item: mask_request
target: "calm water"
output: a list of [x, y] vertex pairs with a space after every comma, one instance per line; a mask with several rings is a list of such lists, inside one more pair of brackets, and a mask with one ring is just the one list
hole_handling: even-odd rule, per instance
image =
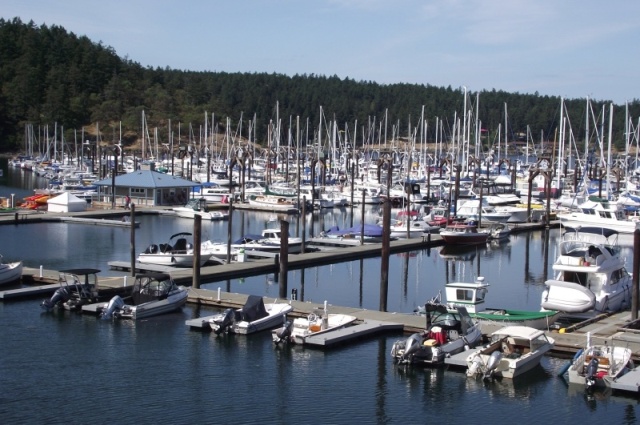
[[[586, 398], [581, 389], [570, 387], [554, 375], [565, 361], [544, 357], [541, 367], [519, 380], [485, 383], [468, 379], [463, 373], [447, 370], [404, 369], [393, 365], [388, 352], [399, 335], [382, 336], [330, 351], [274, 347], [267, 332], [250, 337], [222, 336], [188, 330], [183, 321], [214, 313], [212, 309], [187, 306], [180, 312], [138, 322], [104, 322], [81, 314], [41, 312], [38, 299], [0, 304], [2, 354], [0, 358], [0, 417], [4, 423], [146, 423], [159, 420], [163, 423], [397, 423], [437, 421], [448, 423], [486, 422], [517, 417], [521, 423], [578, 422], [637, 423], [638, 405], [634, 398], [598, 394], [596, 398]], [[544, 280], [551, 273], [558, 231], [514, 235], [508, 243], [465, 252], [443, 253], [440, 248], [391, 256], [388, 310], [406, 313], [439, 292], [447, 280], [470, 280], [482, 274], [491, 285], [487, 306], [538, 309]], [[108, 270], [107, 261], [129, 259], [129, 230], [74, 224], [0, 225], [1, 252], [6, 260], [23, 259], [28, 266], [49, 268], [98, 267], [106, 276], [119, 274]], [[289, 272], [289, 290], [295, 288], [305, 300], [374, 309], [379, 307], [379, 258]], [[145, 215], [136, 236], [139, 251], [152, 242], [160, 242], [176, 231], [191, 231], [189, 220]], [[259, 276], [241, 280], [207, 283], [202, 287], [277, 297], [278, 287], [273, 276]], [[268, 214], [235, 214], [233, 234], [253, 232], [264, 227]], [[227, 223], [205, 223], [202, 237], [226, 239]], [[6, 175], [0, 183], [0, 197], [20, 190], [16, 182], [30, 178]], [[325, 226], [348, 220], [348, 212], [337, 210], [322, 217]], [[291, 233], [297, 230], [292, 217]], [[323, 226], [319, 219], [313, 226]], [[377, 213], [370, 211], [367, 220]]]

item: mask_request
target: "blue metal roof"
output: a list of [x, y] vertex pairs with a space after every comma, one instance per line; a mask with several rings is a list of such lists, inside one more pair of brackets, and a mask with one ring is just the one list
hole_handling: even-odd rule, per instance
[[[149, 170], [137, 170], [137, 171], [116, 176], [115, 183], [115, 187], [130, 187], [151, 189], [174, 188], [180, 188], [200, 186], [201, 184], [197, 183], [178, 177], [171, 175]], [[98, 186], [108, 187], [112, 185], [112, 177], [107, 178], [93, 183]]]

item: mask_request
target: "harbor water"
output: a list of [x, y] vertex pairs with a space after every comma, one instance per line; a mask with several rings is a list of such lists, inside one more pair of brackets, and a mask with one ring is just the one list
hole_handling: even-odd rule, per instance
[[[401, 333], [378, 336], [326, 351], [297, 347], [274, 347], [268, 332], [247, 337], [192, 331], [185, 324], [185, 320], [215, 313], [214, 308], [186, 305], [181, 311], [137, 322], [105, 322], [93, 316], [67, 312], [46, 313], [39, 308], [40, 299], [0, 303], [2, 354], [0, 358], [0, 417], [4, 423], [205, 423], [351, 424], [358, 423], [400, 424], [439, 421], [445, 424], [516, 420], [520, 423], [568, 422], [637, 424], [640, 413], [637, 398], [616, 394], [598, 393], [589, 396], [555, 376], [567, 360], [545, 357], [540, 366], [519, 379], [488, 382], [476, 381], [455, 370], [398, 367], [392, 363], [389, 350]], [[459, 252], [437, 247], [390, 257], [388, 310], [405, 315], [444, 289], [445, 282], [484, 276], [490, 285], [486, 306], [538, 310], [545, 279], [551, 277], [551, 265], [555, 258], [559, 230], [514, 234], [508, 242]], [[108, 269], [107, 261], [129, 259], [129, 230], [80, 224], [53, 223], [0, 226], [1, 252], [6, 261], [23, 260], [27, 266], [54, 269], [96, 267], [105, 275], [123, 274]], [[321, 305], [325, 299], [331, 304], [373, 309], [380, 305], [380, 259], [374, 258], [288, 272], [288, 287], [298, 289], [298, 298]], [[165, 242], [172, 233], [193, 230], [190, 220], [164, 216], [140, 216], [141, 227], [135, 232], [138, 252], [149, 244]], [[278, 297], [278, 277], [270, 275], [220, 282], [203, 282], [203, 288]], [[267, 225], [271, 215], [236, 211], [233, 220], [233, 237], [253, 233]], [[5, 168], [0, 185], [0, 196], [31, 194], [27, 176]], [[311, 232], [350, 221], [349, 210], [336, 209], [306, 223]], [[227, 222], [203, 223], [203, 238], [226, 240]], [[622, 240], [630, 268], [632, 240]], [[290, 216], [292, 234], [302, 230], [294, 216]], [[375, 209], [366, 212], [366, 221], [375, 219]]]

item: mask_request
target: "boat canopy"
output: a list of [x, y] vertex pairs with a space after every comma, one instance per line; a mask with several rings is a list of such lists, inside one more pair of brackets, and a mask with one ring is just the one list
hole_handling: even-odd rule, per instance
[[241, 310], [236, 312], [236, 320], [251, 322], [268, 316], [267, 312], [264, 305], [263, 298], [259, 296], [250, 294], [245, 304]]

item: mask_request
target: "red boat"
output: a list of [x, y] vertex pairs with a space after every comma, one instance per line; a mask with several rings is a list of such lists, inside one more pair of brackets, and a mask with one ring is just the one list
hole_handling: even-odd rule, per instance
[[455, 223], [449, 225], [440, 231], [440, 235], [446, 244], [457, 245], [473, 245], [486, 243], [488, 239], [489, 233], [482, 232], [478, 232], [476, 224]]

